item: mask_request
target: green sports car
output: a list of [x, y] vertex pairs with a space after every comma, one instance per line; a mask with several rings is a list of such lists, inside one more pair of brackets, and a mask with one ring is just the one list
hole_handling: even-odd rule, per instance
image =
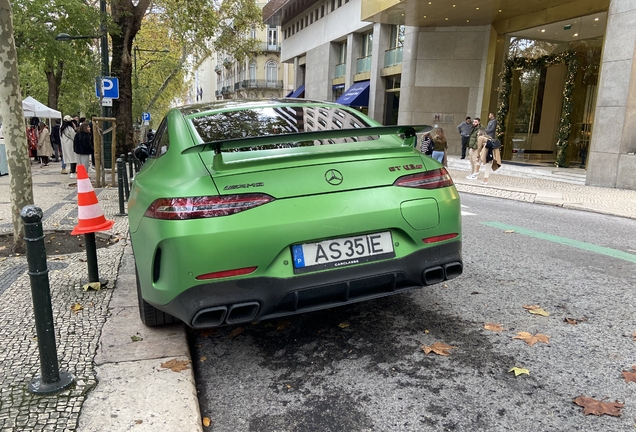
[[180, 320], [195, 329], [269, 319], [347, 304], [403, 292], [455, 278], [462, 273], [460, 199], [451, 178], [443, 166], [416, 150], [416, 133], [432, 129], [426, 126], [383, 126], [352, 108], [333, 103], [295, 99], [252, 101], [228, 100], [171, 109], [162, 121], [152, 142], [148, 144], [146, 161], [135, 178], [129, 200], [129, 223], [137, 274], [137, 290], [142, 321], [150, 327]]

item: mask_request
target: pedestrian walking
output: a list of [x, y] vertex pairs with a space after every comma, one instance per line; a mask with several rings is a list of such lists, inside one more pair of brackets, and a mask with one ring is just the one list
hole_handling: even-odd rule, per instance
[[420, 149], [421, 153], [427, 155], [427, 156], [431, 156], [434, 148], [430, 132], [426, 132], [423, 136], [421, 142]]
[[37, 155], [40, 160], [41, 167], [45, 167], [49, 165], [49, 159], [53, 154], [53, 149], [51, 143], [50, 137], [50, 133], [47, 125], [43, 122], [39, 122], [38, 128], [39, 132], [39, 136], [37, 146]]
[[88, 122], [81, 123], [78, 131], [74, 138], [74, 144], [73, 149], [75, 153], [78, 157], [78, 163], [82, 164], [85, 168], [87, 173], [89, 172], [90, 162], [90, 156], [93, 150], [93, 147], [91, 139], [90, 127]]
[[497, 121], [495, 117], [494, 113], [489, 113], [488, 118], [489, 120], [485, 129], [487, 135], [492, 138], [496, 138], [496, 133]]
[[469, 158], [471, 166], [471, 172], [466, 178], [470, 180], [477, 178], [479, 170], [478, 153], [478, 146], [477, 141], [479, 136], [485, 134], [484, 128], [481, 128], [480, 118], [474, 118], [473, 121], [473, 129], [469, 138], [468, 144], [469, 154]]
[[[501, 165], [500, 147], [495, 148], [488, 144], [493, 142], [493, 138], [488, 135], [485, 132], [479, 136], [477, 140], [479, 159], [478, 161], [485, 167], [484, 177], [482, 183], [484, 185], [488, 183], [489, 177], [492, 172], [497, 170]], [[479, 166], [477, 168], [479, 171]]]
[[60, 131], [61, 123], [60, 119], [55, 119], [54, 124], [51, 130], [50, 138], [54, 153], [53, 158], [54, 156], [53, 162], [59, 162], [62, 156], [61, 147]]
[[461, 143], [462, 147], [461, 154], [461, 159], [465, 159], [466, 155], [466, 151], [468, 146], [469, 137], [473, 131], [473, 125], [470, 116], [467, 116], [464, 122], [463, 122], [456, 127], [461, 136]]
[[432, 158], [436, 160], [441, 163], [443, 163], [444, 158], [447, 147], [447, 141], [443, 128], [437, 127], [434, 132], [432, 139], [434, 149], [432, 153]]
[[[70, 170], [69, 177], [72, 179], [76, 177], [76, 171], [77, 157], [73, 149], [73, 144], [76, 133], [75, 126], [72, 117], [66, 115], [63, 120], [60, 130], [60, 134], [63, 154], [65, 163], [70, 165]], [[66, 174], [64, 167], [61, 174]]]

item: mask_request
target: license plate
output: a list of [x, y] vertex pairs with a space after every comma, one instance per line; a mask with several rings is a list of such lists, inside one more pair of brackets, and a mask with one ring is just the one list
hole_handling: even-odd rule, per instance
[[297, 245], [292, 246], [292, 251], [294, 266], [294, 273], [299, 273], [322, 269], [339, 267], [362, 263], [395, 257], [392, 239], [390, 232], [381, 232], [350, 237], [326, 240], [320, 242]]

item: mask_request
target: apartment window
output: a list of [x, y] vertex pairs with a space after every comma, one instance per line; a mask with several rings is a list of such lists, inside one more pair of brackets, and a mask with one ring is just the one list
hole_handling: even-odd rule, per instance
[[347, 59], [347, 42], [345, 41], [340, 43], [339, 49], [339, 53], [338, 64], [342, 64], [346, 63]]
[[342, 0], [338, 0], [338, 7], [341, 7], [342, 5]]
[[336, 7], [335, 4], [336, 6], [336, 0], [332, 0], [331, 3], [331, 11], [334, 11]]
[[250, 62], [249, 67], [249, 77], [250, 81], [255, 81], [256, 79], [256, 72], [257, 66], [255, 62]]
[[366, 57], [371, 56], [372, 52], [373, 40], [373, 33], [371, 32], [367, 32], [362, 35], [361, 53], [361, 57]]
[[403, 46], [404, 40], [404, 25], [391, 25], [391, 31], [389, 44], [389, 48], [392, 49]]
[[296, 31], [297, 33], [300, 29], [300, 24], [298, 21], [296, 24]]
[[313, 24], [314, 18], [314, 16], [312, 12], [310, 15], [310, 24]]
[[308, 16], [305, 16], [305, 26], [308, 26], [309, 25], [308, 20], [309, 20]]
[[268, 48], [273, 49], [277, 46], [278, 42], [278, 31], [276, 27], [269, 27], [268, 30], [267, 36], [267, 40]]
[[266, 65], [266, 78], [268, 83], [274, 83], [277, 81], [278, 77], [278, 67], [277, 63], [273, 61], [269, 61]]
[[319, 11], [318, 7], [315, 11], [315, 20], [317, 21], [319, 18]]
[[323, 4], [321, 7], [321, 14], [320, 16], [321, 18], [324, 17], [325, 7]]

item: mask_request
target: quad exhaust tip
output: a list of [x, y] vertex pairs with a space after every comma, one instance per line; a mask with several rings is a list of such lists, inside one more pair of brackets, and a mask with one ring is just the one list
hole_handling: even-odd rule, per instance
[[224, 324], [231, 325], [251, 321], [256, 317], [261, 305], [257, 302], [247, 302], [225, 306], [219, 306], [201, 309], [197, 312], [192, 320], [192, 328], [199, 328], [216, 327]]
[[461, 275], [463, 271], [463, 266], [461, 262], [453, 262], [441, 266], [437, 266], [426, 269], [422, 272], [422, 281], [424, 285], [432, 285], [440, 283], [446, 280], [449, 280], [457, 277]]

